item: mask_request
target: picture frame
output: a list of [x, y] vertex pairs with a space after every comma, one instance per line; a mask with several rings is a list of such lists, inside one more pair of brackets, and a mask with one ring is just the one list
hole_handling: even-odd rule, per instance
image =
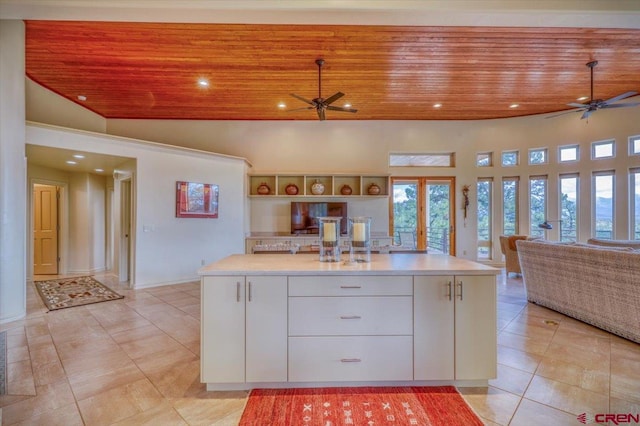
[[219, 187], [215, 184], [211, 184], [183, 181], [176, 181], [176, 218], [218, 218]]

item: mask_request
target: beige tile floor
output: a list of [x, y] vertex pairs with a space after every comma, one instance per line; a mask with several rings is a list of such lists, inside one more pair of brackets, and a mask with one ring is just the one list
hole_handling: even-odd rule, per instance
[[[0, 325], [0, 331], [7, 330], [8, 356], [8, 394], [0, 397], [1, 425], [236, 425], [246, 400], [246, 392], [207, 393], [199, 380], [200, 291], [198, 282], [134, 291], [118, 285], [111, 276], [95, 276], [100, 280], [125, 296], [125, 299], [47, 313], [30, 282], [28, 286], [28, 317], [24, 320]], [[576, 418], [580, 413], [640, 413], [640, 346], [544, 308], [526, 303], [521, 277], [498, 277], [498, 378], [490, 381], [489, 388], [460, 388], [461, 394], [488, 425], [580, 425]]]

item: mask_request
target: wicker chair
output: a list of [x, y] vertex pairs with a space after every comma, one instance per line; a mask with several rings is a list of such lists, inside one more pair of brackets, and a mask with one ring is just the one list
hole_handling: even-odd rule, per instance
[[525, 240], [529, 238], [524, 235], [512, 235], [510, 236], [500, 236], [500, 245], [502, 253], [505, 257], [505, 271], [508, 276], [509, 273], [522, 274], [517, 251], [516, 244], [516, 240]]

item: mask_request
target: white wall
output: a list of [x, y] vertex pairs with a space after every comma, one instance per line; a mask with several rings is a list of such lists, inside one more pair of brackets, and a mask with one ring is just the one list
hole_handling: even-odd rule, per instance
[[26, 120], [76, 129], [105, 133], [106, 129], [106, 119], [103, 117], [76, 103], [72, 102], [61, 96], [25, 77], [25, 92], [26, 102], [28, 106], [26, 114]]
[[[243, 159], [221, 156], [208, 153], [176, 149], [142, 141], [130, 140], [103, 135], [33, 124], [28, 124], [27, 129], [27, 140], [30, 144], [124, 156], [135, 159], [134, 186], [136, 211], [134, 284], [136, 288], [187, 281], [197, 278], [197, 271], [202, 261], [209, 263], [230, 254], [244, 252], [245, 196], [244, 182], [247, 164]], [[220, 188], [219, 209], [219, 219], [179, 219], [175, 217], [176, 180], [219, 184]]]
[[[253, 165], [252, 173], [387, 173], [397, 176], [456, 176], [456, 220], [457, 224], [456, 243], [458, 256], [475, 259], [476, 243], [475, 183], [478, 177], [493, 177], [496, 183], [494, 198], [494, 258], [500, 259], [497, 237], [502, 227], [499, 185], [502, 176], [521, 176], [520, 229], [524, 232], [529, 229], [527, 181], [530, 175], [547, 174], [549, 178], [549, 218], [558, 217], [557, 180], [559, 173], [579, 172], [581, 176], [581, 193], [582, 207], [579, 228], [580, 240], [586, 240], [591, 235], [590, 184], [591, 171], [613, 168], [617, 171], [618, 192], [616, 211], [616, 238], [628, 238], [627, 170], [640, 165], [640, 156], [627, 157], [627, 137], [640, 134], [640, 107], [623, 109], [599, 110], [588, 120], [580, 120], [580, 114], [569, 114], [551, 119], [541, 116], [479, 121], [345, 121], [335, 120], [302, 122], [298, 121], [267, 122], [108, 120], [107, 131], [112, 134], [154, 140], [173, 145], [185, 146], [246, 157]], [[288, 229], [287, 215], [283, 200], [264, 201], [251, 199], [251, 231], [282, 231]], [[389, 152], [456, 152], [455, 168], [393, 168], [388, 166]], [[502, 150], [519, 149], [523, 163], [517, 167], [476, 168], [475, 161], [477, 152], [493, 151], [497, 163]], [[618, 154], [614, 160], [589, 160], [590, 142], [612, 138], [616, 140]], [[582, 162], [571, 164], [557, 164], [557, 146], [575, 143], [581, 144]], [[550, 163], [545, 166], [530, 166], [526, 164], [528, 148], [547, 147], [550, 153]], [[461, 206], [461, 190], [463, 185], [471, 185], [471, 204], [466, 227]], [[388, 205], [379, 205], [376, 210], [381, 218], [372, 226], [379, 231], [379, 223], [388, 220]], [[548, 233], [548, 238], [557, 239], [557, 229]]]
[[26, 192], [27, 185], [25, 153], [25, 102], [24, 95], [25, 51], [25, 36], [24, 23], [19, 21], [0, 20], [0, 324], [23, 317], [26, 313], [26, 235], [27, 231]]

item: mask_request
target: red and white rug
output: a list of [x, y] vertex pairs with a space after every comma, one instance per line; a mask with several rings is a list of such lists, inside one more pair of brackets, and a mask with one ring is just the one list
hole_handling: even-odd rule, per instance
[[377, 387], [275, 389], [252, 389], [239, 426], [376, 426], [385, 425], [454, 426], [458, 425], [471, 426], [483, 424], [452, 385], [440, 387]]

